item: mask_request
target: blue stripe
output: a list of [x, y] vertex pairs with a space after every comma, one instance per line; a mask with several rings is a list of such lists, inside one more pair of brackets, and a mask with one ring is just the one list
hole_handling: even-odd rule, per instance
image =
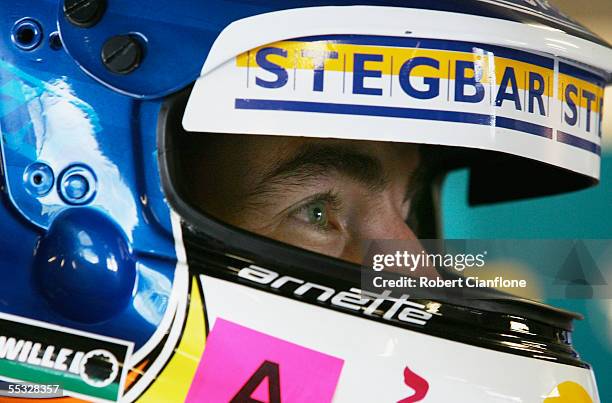
[[547, 127], [523, 121], [499, 116], [496, 116], [496, 126], [499, 127], [518, 131], [536, 135], [547, 138], [552, 139], [553, 131], [552, 129]]
[[601, 153], [601, 146], [597, 144], [579, 137], [561, 131], [557, 131], [557, 141], [591, 152], [600, 155]]
[[325, 36], [314, 36], [295, 39], [295, 41], [313, 42], [316, 41], [330, 41], [341, 44], [368, 45], [373, 45], [408, 48], [418, 48], [442, 50], [457, 51], [469, 53], [474, 53], [474, 48], [481, 49], [492, 52], [496, 56], [524, 62], [550, 69], [554, 69], [554, 59], [522, 51], [491, 45], [479, 44], [466, 42], [442, 40], [384, 36], [358, 35], [327, 35]]
[[604, 87], [606, 81], [602, 78], [593, 73], [589, 72], [568, 64], [559, 62], [559, 72], [591, 83], [595, 85], [600, 87]]
[[494, 117], [484, 114], [449, 111], [396, 107], [361, 105], [294, 101], [253, 99], [235, 99], [235, 109], [258, 110], [271, 110], [355, 115], [401, 118], [437, 121], [453, 122], [492, 126], [514, 130], [552, 139], [552, 129], [547, 127], [504, 117]]

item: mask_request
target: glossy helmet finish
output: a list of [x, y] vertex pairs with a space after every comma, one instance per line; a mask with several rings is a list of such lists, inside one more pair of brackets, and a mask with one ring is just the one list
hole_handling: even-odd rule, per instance
[[[405, 383], [437, 402], [460, 395], [477, 402], [492, 398], [489, 392], [531, 400], [552, 393], [563, 380], [597, 400], [597, 392], [587, 365], [580, 360], [570, 344], [572, 314], [517, 299], [491, 300], [487, 293], [470, 300], [425, 300], [414, 302], [415, 317], [408, 321], [399, 319], [395, 302], [369, 298], [379, 309], [366, 309], [271, 284], [285, 275], [332, 290], [334, 295], [360, 287], [359, 267], [256, 236], [228, 226], [201, 213], [185, 200], [176, 161], [182, 131], [316, 136], [318, 127], [331, 127], [330, 137], [343, 137], [351, 123], [336, 102], [333, 110], [320, 110], [322, 101], [289, 98], [285, 104], [245, 102], [244, 88], [231, 87], [241, 62], [252, 60], [249, 52], [287, 42], [341, 46], [425, 48], [441, 52], [478, 53], [486, 65], [537, 66], [548, 92], [543, 93], [538, 77], [519, 83], [532, 105], [545, 98], [553, 107], [543, 116], [527, 117], [530, 107], [499, 113], [495, 103], [476, 105], [471, 113], [459, 113], [443, 103], [429, 110], [363, 103], [364, 129], [350, 138], [441, 144], [463, 150], [440, 170], [466, 165], [472, 168], [472, 202], [486, 202], [573, 190], [596, 183], [599, 177], [600, 111], [603, 85], [611, 80], [612, 52], [603, 41], [541, 1], [397, 1], [393, 0], [347, 1], [158, 1], [145, 7], [136, 1], [44, 1], [36, 5], [5, 1], [0, 11], [0, 128], [2, 135], [3, 201], [0, 214], [4, 236], [0, 246], [0, 320], [4, 338], [30, 350], [0, 362], [4, 378], [62, 382], [71, 396], [110, 400], [179, 400], [200, 394], [197, 370], [209, 327], [221, 322], [236, 335], [249, 328], [336, 358], [332, 379], [337, 402], [399, 398], [405, 392], [401, 377], [406, 357], [412, 357]], [[494, 179], [467, 148], [505, 153]], [[425, 129], [422, 122], [433, 130], [445, 126], [463, 133], [460, 141], [422, 131], [401, 140], [402, 124]], [[465, 74], [462, 83], [476, 91], [463, 96], [480, 98], [481, 88]], [[575, 125], [578, 112], [590, 113], [593, 127]], [[375, 137], [367, 129], [382, 122], [391, 129]], [[516, 172], [530, 172], [530, 182], [510, 182]], [[436, 236], [435, 214], [429, 213], [428, 236]], [[516, 92], [508, 91], [500, 102], [517, 105]], [[309, 113], [310, 124], [292, 124], [300, 113]], [[495, 371], [465, 362], [497, 362]], [[511, 323], [525, 325], [532, 333], [516, 331]], [[582, 109], [576, 107], [575, 95], [586, 97]], [[32, 353], [35, 346], [49, 354], [43, 372], [44, 353]], [[361, 336], [360, 343], [347, 342], [347, 334]], [[374, 378], [381, 388], [364, 388]], [[385, 344], [391, 349], [386, 354], [376, 349]], [[503, 383], [509, 375], [516, 378], [515, 384]], [[240, 115], [238, 95], [247, 114]], [[512, 143], [511, 136], [530, 139]], [[465, 382], [451, 378], [461, 372]]]

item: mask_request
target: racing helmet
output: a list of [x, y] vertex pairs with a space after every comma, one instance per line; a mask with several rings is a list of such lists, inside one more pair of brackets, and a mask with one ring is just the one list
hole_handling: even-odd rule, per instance
[[[44, 0], [36, 7], [6, 0], [0, 14], [3, 33], [0, 46], [0, 122], [3, 184], [2, 223], [6, 239], [0, 243], [0, 302], [0, 377], [5, 380], [61, 385], [67, 396], [58, 400], [243, 402], [248, 401], [498, 401], [503, 398], [542, 402], [559, 396], [599, 401], [593, 374], [571, 345], [572, 322], [579, 315], [488, 289], [474, 291], [467, 299], [445, 294], [420, 299], [361, 290], [361, 265], [265, 237], [229, 222], [201, 206], [199, 168], [214, 177], [228, 166], [215, 167], [198, 158], [214, 138], [239, 148], [245, 142], [271, 138], [387, 144], [396, 149], [415, 144], [423, 162], [423, 184], [408, 218], [418, 238], [440, 238], [439, 197], [441, 179], [450, 170], [466, 166], [470, 171], [470, 203], [481, 204], [562, 193], [594, 186], [599, 180], [604, 86], [612, 80], [612, 51], [607, 43], [542, 0], [447, 0], [291, 1], [159, 1], [148, 5], [110, 0]], [[281, 150], [268, 148], [271, 161]]]

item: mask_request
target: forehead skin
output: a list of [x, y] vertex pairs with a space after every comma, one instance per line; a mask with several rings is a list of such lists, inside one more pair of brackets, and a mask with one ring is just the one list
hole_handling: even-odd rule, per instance
[[234, 225], [239, 225], [240, 210], [244, 207], [245, 198], [254, 191], [271, 171], [298, 154], [307, 147], [318, 146], [337, 146], [352, 153], [366, 155], [380, 161], [383, 175], [408, 178], [411, 172], [415, 170], [419, 160], [417, 145], [397, 143], [349, 140], [275, 136], [215, 134], [199, 133], [192, 136], [198, 136], [197, 145], [193, 144], [186, 152], [189, 170], [183, 172], [193, 172], [195, 180], [185, 180], [196, 187], [188, 190], [194, 197], [193, 201], [207, 212]]

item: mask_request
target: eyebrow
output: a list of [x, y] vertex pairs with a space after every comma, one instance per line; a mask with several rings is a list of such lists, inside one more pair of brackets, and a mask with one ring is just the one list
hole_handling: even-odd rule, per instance
[[265, 195], [289, 186], [302, 186], [313, 180], [336, 173], [343, 175], [365, 186], [374, 192], [384, 189], [388, 182], [386, 175], [381, 162], [378, 158], [359, 151], [354, 147], [343, 145], [331, 145], [309, 144], [302, 147], [296, 154], [289, 158], [276, 163], [264, 174], [249, 196], [253, 197]]

